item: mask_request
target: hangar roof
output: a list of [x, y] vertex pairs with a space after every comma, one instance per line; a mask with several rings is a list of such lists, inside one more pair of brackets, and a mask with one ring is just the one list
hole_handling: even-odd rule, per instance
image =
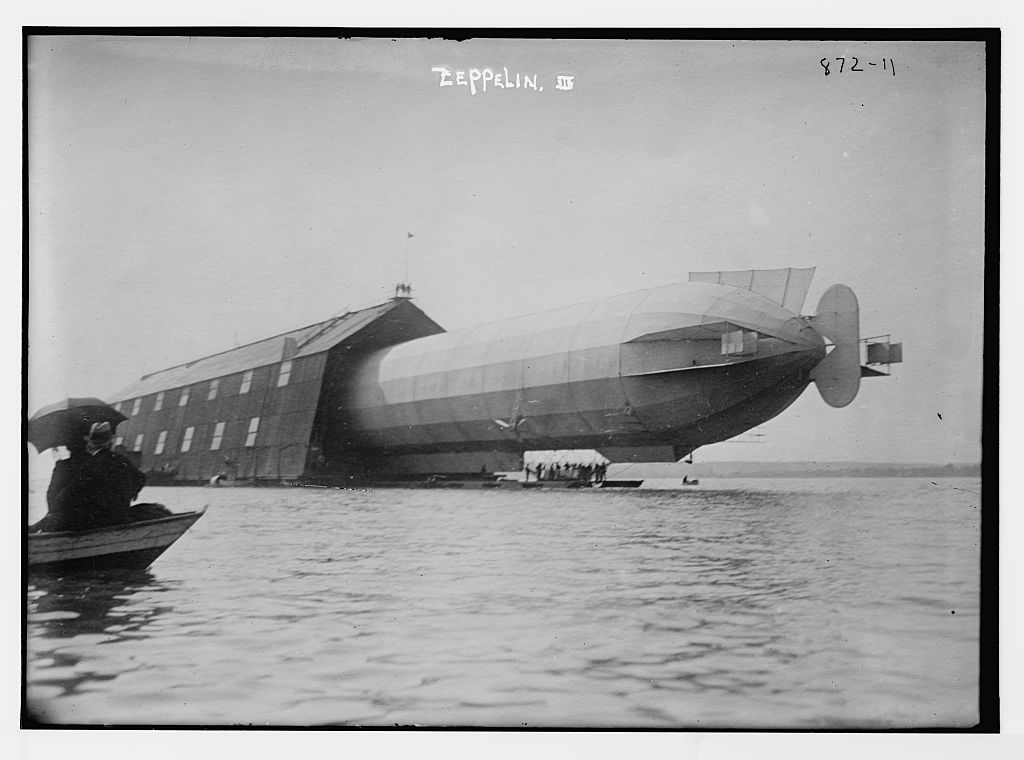
[[109, 398], [111, 403], [165, 390], [191, 385], [291, 359], [301, 358], [329, 350], [393, 311], [402, 304], [408, 304], [424, 319], [440, 331], [441, 329], [407, 299], [397, 298], [382, 304], [351, 312], [268, 338], [145, 375]]

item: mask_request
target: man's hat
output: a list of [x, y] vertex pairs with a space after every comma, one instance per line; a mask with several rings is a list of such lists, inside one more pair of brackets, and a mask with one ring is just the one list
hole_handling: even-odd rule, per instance
[[85, 440], [93, 443], [102, 444], [108, 443], [113, 439], [113, 433], [110, 424], [107, 422], [92, 423]]

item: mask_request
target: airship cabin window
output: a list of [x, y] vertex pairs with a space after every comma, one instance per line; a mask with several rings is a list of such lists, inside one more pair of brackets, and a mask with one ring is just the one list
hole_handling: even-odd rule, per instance
[[725, 356], [730, 355], [743, 355], [756, 353], [758, 336], [757, 332], [740, 330], [733, 331], [722, 333], [721, 338], [721, 355]]

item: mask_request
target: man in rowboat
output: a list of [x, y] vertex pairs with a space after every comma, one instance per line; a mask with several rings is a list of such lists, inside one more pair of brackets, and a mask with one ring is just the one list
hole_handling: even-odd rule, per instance
[[31, 528], [29, 532], [74, 531], [126, 523], [145, 517], [133, 513], [131, 505], [146, 482], [146, 477], [125, 457], [112, 451], [113, 432], [108, 422], [93, 423], [81, 443], [69, 446], [70, 457], [56, 464], [47, 493], [48, 514]]

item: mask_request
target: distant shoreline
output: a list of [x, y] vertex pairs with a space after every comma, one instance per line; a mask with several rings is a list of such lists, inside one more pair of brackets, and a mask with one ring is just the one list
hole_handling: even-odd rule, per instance
[[612, 465], [609, 471], [619, 478], [625, 475], [652, 479], [688, 476], [692, 478], [783, 478], [874, 477], [981, 477], [981, 464], [928, 464], [906, 463], [893, 464], [858, 462], [735, 462], [699, 462], [691, 465], [673, 464], [664, 465], [654, 464]]
[[[981, 477], [980, 465], [893, 464], [868, 463], [758, 462], [708, 462], [689, 465], [673, 463], [612, 464], [609, 469], [609, 479], [621, 479], [625, 478], [650, 481], [676, 479], [686, 476], [692, 479], [758, 479], [813, 478], [888, 478], [897, 477], [938, 478]], [[33, 478], [28, 483], [28, 493], [45, 493], [50, 479], [46, 478]], [[204, 484], [188, 483], [163, 483], [159, 486], [180, 487], [200, 487]], [[267, 482], [258, 485], [271, 486], [276, 484]]]

